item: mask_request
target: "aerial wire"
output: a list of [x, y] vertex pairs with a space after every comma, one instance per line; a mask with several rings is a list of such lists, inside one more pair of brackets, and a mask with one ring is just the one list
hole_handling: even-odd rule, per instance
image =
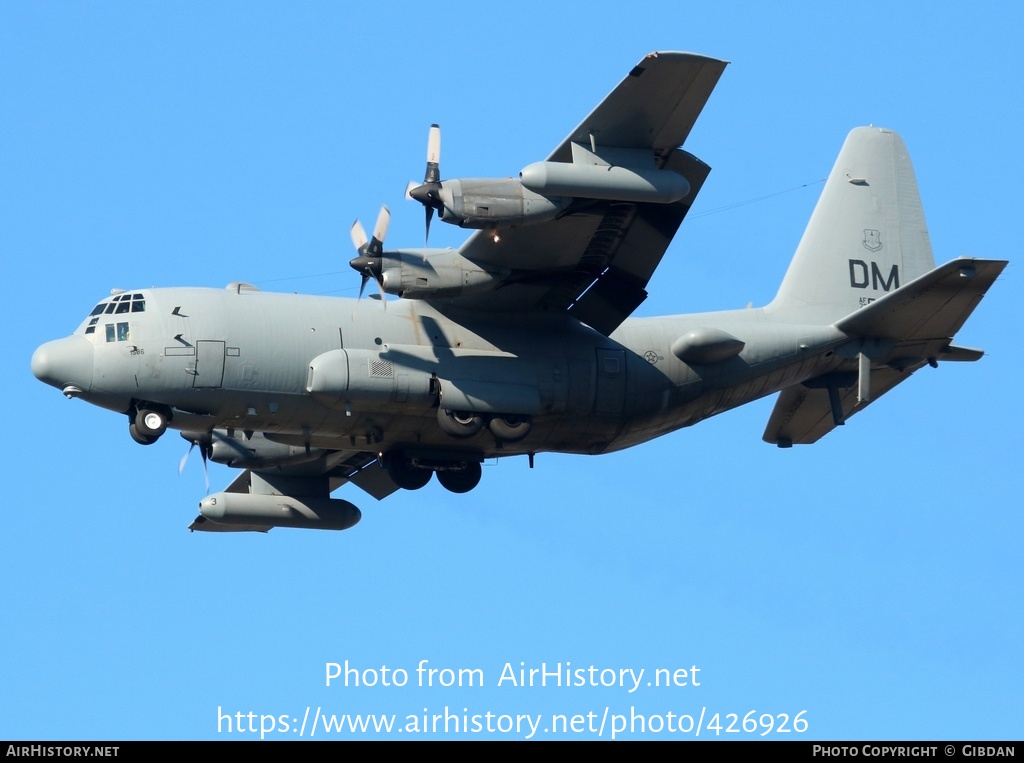
[[[824, 183], [827, 178], [823, 177], [816, 180], [749, 199], [733, 203], [687, 216], [688, 221], [697, 219], [757, 203]], [[342, 274], [346, 271], [339, 270], [324, 273], [277, 277], [273, 278], [254, 280], [254, 284], [269, 284], [292, 280], [329, 277]], [[338, 289], [310, 293], [316, 295], [324, 295], [352, 291], [355, 287], [347, 287]]]

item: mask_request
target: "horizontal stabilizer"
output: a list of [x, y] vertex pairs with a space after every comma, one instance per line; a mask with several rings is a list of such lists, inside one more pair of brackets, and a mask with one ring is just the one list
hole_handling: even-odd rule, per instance
[[[837, 426], [829, 390], [825, 388], [811, 388], [798, 384], [783, 390], [776, 403], [763, 436], [766, 442], [786, 447], [796, 444], [812, 444]], [[870, 394], [868, 401], [858, 402], [858, 391], [856, 383], [847, 388], [836, 389], [842, 422], [867, 407], [870, 403], [909, 377], [915, 368], [901, 371], [890, 369], [873, 370], [871, 374]], [[917, 365], [918, 369], [925, 364], [923, 360]]]
[[947, 263], [874, 301], [837, 322], [836, 326], [845, 333], [854, 336], [892, 339], [903, 342], [947, 337], [951, 339], [962, 326], [988, 289], [1007, 265], [1007, 261], [960, 258]]
[[944, 360], [973, 361], [982, 357], [983, 351], [952, 345], [952, 339], [1007, 264], [1003, 261], [960, 258], [938, 267], [859, 309], [837, 322], [835, 326], [857, 342], [858, 358], [849, 360], [829, 374], [782, 390], [763, 435], [765, 441], [783, 446], [813, 443], [904, 380], [922, 366]]

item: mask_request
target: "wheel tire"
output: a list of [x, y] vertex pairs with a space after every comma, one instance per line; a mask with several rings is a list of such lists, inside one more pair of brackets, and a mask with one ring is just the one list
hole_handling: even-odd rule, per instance
[[133, 422], [136, 429], [139, 434], [146, 437], [158, 438], [166, 431], [167, 425], [167, 417], [162, 413], [149, 409], [142, 408], [137, 411]]
[[461, 438], [467, 438], [476, 434], [482, 429], [484, 421], [480, 414], [469, 412], [452, 411], [443, 407], [439, 407], [437, 416], [439, 425], [444, 432], [454, 437]]
[[444, 488], [454, 493], [465, 493], [476, 487], [480, 481], [482, 474], [481, 463], [473, 461], [465, 463], [465, 468], [448, 470], [441, 470], [436, 473], [438, 481]]
[[528, 435], [533, 424], [530, 416], [514, 414], [498, 415], [491, 419], [488, 425], [490, 431], [497, 439], [507, 442], [518, 442]]
[[135, 422], [129, 424], [129, 434], [135, 442], [141, 445], [150, 445], [156, 442], [158, 438], [157, 436], [147, 435], [139, 432]]
[[428, 469], [421, 469], [413, 467], [403, 454], [388, 454], [384, 461], [384, 465], [390, 478], [399, 488], [409, 490], [419, 490], [429, 482], [433, 472]]

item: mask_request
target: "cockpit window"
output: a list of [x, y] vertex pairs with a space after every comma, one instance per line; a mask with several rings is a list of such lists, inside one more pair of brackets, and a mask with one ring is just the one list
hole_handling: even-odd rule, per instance
[[90, 317], [106, 314], [139, 313], [145, 311], [146, 307], [144, 296], [140, 293], [132, 293], [134, 294], [123, 293], [115, 296], [108, 302], [102, 302], [96, 305], [90, 314]]

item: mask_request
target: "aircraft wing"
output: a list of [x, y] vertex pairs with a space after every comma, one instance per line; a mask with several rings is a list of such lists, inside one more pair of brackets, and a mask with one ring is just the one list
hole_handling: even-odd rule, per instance
[[[334, 451], [321, 463], [310, 464], [291, 469], [272, 468], [267, 470], [268, 474], [279, 476], [290, 476], [294, 487], [306, 484], [311, 494], [326, 488], [327, 494], [331, 493], [345, 483], [351, 482], [378, 500], [383, 499], [399, 489], [384, 469], [378, 467], [376, 453], [369, 451]], [[200, 514], [189, 526], [189, 530], [198, 530], [228, 532], [251, 531], [266, 532], [272, 529], [272, 525], [261, 525], [221, 524], [212, 521]], [[223, 492], [250, 494], [253, 474], [262, 474], [259, 470], [248, 468], [239, 472]]]
[[648, 296], [645, 288], [711, 169], [692, 155], [678, 148], [685, 140], [726, 66], [726, 62], [694, 54], [672, 52], [647, 55], [551, 154], [548, 161], [572, 161], [572, 143], [613, 148], [651, 151], [654, 168], [672, 170], [687, 178], [691, 189], [685, 198], [666, 204], [577, 199], [564, 215], [552, 221], [502, 230], [497, 241], [490, 231], [478, 231], [460, 248], [461, 255], [479, 264], [511, 269], [512, 273], [495, 293], [455, 298], [450, 303], [476, 310], [511, 312], [536, 309], [565, 310], [602, 333], [609, 334]]
[[571, 161], [571, 143], [589, 143], [592, 134], [597, 144], [625, 148], [652, 148], [663, 156], [684, 143], [728, 62], [686, 52], [650, 53], [633, 68], [627, 76], [563, 141], [550, 155], [549, 161]]

